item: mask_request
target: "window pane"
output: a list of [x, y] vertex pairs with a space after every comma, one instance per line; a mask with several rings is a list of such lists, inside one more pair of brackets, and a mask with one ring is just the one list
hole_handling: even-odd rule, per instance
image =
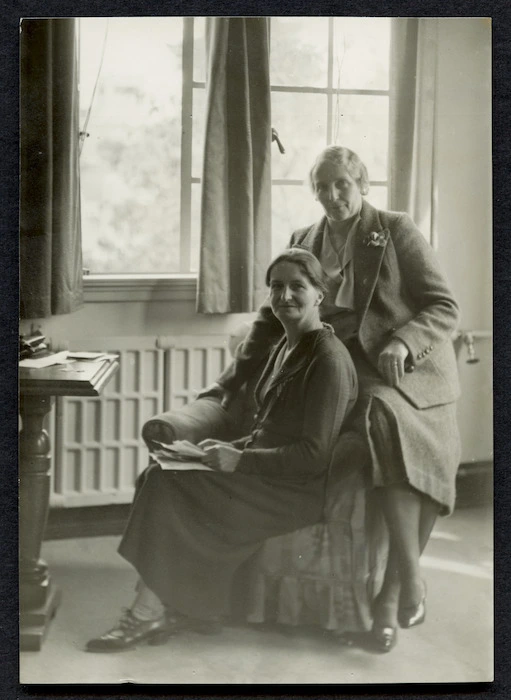
[[193, 19], [194, 31], [194, 39], [193, 58], [194, 62], [193, 77], [194, 81], [199, 82], [205, 82], [206, 78], [205, 38], [205, 17], [197, 17]]
[[270, 81], [272, 85], [289, 86], [327, 87], [328, 28], [328, 18], [298, 17], [287, 18], [279, 17], [271, 17]]
[[276, 143], [272, 143], [272, 178], [277, 179], [287, 178], [305, 180], [316, 156], [326, 145], [326, 124], [327, 102], [327, 96], [296, 93], [288, 93], [272, 92], [272, 126], [277, 130], [286, 152], [281, 155]]
[[388, 126], [388, 96], [338, 95], [334, 101], [332, 118], [333, 128], [333, 142], [346, 146], [356, 152], [364, 162], [369, 172], [370, 180], [387, 180]]
[[388, 210], [388, 188], [383, 186], [371, 186], [369, 192], [365, 197], [367, 201], [375, 207], [379, 209]]
[[333, 86], [342, 89], [374, 89], [387, 90], [389, 86], [390, 22], [390, 18], [336, 17], [334, 21], [334, 65]]
[[323, 209], [315, 200], [308, 186], [305, 184], [301, 186], [285, 185], [273, 185], [272, 190], [272, 257], [286, 247], [293, 231], [311, 224], [320, 219], [323, 214]]
[[84, 125], [101, 59], [103, 40], [106, 31], [106, 47], [87, 130], [90, 135], [84, 142], [81, 157], [82, 227], [84, 265], [92, 272], [170, 272], [179, 270], [181, 110], [182, 70], [181, 60], [182, 19], [174, 17], [142, 18], [81, 18], [80, 93], [80, 124]]
[[205, 129], [205, 112], [206, 90], [203, 88], [193, 88], [193, 95], [192, 133], [192, 177], [202, 178], [202, 171]]

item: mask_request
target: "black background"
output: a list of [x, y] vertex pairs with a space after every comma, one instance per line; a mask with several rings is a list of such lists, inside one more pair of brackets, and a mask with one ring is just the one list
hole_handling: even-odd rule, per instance
[[[510, 225], [511, 173], [509, 132], [511, 91], [511, 2], [396, 1], [292, 2], [273, 2], [269, 0], [243, 0], [238, 2], [110, 0], [37, 0], [21, 2], [2, 0], [0, 19], [0, 326], [1, 330], [0, 417], [0, 698], [85, 698], [101, 696], [107, 698], [149, 698], [157, 696], [171, 698], [237, 697], [296, 698], [308, 697], [425, 698], [511, 698], [511, 682], [507, 659], [511, 656], [509, 591], [511, 587], [509, 539], [511, 535], [510, 460], [511, 447], [510, 432], [511, 402], [509, 398], [511, 367], [511, 244]], [[279, 15], [491, 17], [493, 40], [493, 111], [494, 371], [495, 482], [495, 682], [490, 684], [362, 686], [333, 685], [255, 686], [155, 686], [130, 685], [80, 686], [19, 685], [18, 608], [17, 558], [18, 554], [17, 450], [18, 432], [17, 400], [18, 304], [18, 177], [19, 22], [21, 17], [124, 16], [193, 15]]]

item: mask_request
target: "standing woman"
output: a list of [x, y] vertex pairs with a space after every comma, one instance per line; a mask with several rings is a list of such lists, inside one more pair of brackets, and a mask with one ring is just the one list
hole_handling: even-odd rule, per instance
[[129, 520], [118, 551], [134, 566], [141, 578], [135, 600], [114, 628], [87, 643], [88, 652], [121, 651], [143, 642], [162, 643], [172, 633], [186, 627], [213, 632], [228, 609], [231, 581], [238, 567], [258, 550], [265, 539], [319, 522], [323, 515], [327, 471], [333, 447], [357, 397], [357, 378], [350, 354], [331, 329], [320, 321], [319, 309], [326, 291], [324, 272], [312, 253], [299, 249], [286, 251], [272, 262], [267, 272], [271, 309], [284, 334], [272, 353], [255, 391], [259, 409], [251, 435], [233, 443], [205, 440], [201, 444], [207, 452], [206, 463], [219, 471], [165, 471], [151, 464], [139, 480]]
[[[457, 368], [452, 342], [460, 311], [441, 273], [432, 249], [406, 213], [376, 210], [363, 197], [369, 190], [368, 171], [356, 153], [344, 147], [331, 146], [320, 153], [310, 172], [310, 186], [326, 215], [317, 223], [294, 232], [289, 245], [310, 251], [318, 258], [329, 278], [328, 290], [321, 307], [322, 319], [330, 324], [349, 349], [357, 371], [360, 396], [353, 423], [371, 451], [371, 483], [377, 489], [389, 533], [390, 548], [383, 586], [373, 604], [372, 642], [382, 651], [389, 651], [396, 644], [398, 627], [407, 628], [424, 622], [426, 611], [426, 590], [420, 574], [419, 557], [427, 543], [438, 514], [450, 514], [455, 501], [455, 478], [460, 455], [455, 403], [459, 395]], [[223, 393], [225, 404], [248, 378], [281, 330], [271, 307], [264, 304], [233, 364], [222, 374], [211, 390]]]

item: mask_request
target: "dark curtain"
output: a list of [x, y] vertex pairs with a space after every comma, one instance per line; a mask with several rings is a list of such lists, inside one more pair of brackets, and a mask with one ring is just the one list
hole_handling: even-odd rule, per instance
[[267, 295], [264, 279], [271, 252], [271, 133], [269, 59], [269, 19], [264, 17], [246, 18], [207, 18], [207, 94], [201, 218], [201, 253], [197, 307], [199, 312], [210, 313], [249, 312], [256, 310]]
[[26, 19], [21, 23], [20, 54], [20, 310], [22, 319], [42, 318], [74, 311], [83, 304], [79, 174], [79, 118], [77, 60], [77, 28], [75, 19]]

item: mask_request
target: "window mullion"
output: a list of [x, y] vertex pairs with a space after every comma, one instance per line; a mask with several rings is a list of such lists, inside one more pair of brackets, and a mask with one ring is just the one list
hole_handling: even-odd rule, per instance
[[333, 48], [333, 19], [331, 16], [328, 20], [328, 62], [327, 85], [328, 89], [327, 98], [327, 124], [326, 145], [332, 143], [333, 126], [332, 122], [333, 88], [333, 57], [334, 53]]
[[182, 109], [181, 113], [182, 123], [181, 158], [181, 187], [180, 210], [180, 269], [182, 273], [189, 272], [191, 265], [191, 211], [192, 189], [192, 139], [193, 85], [193, 17], [184, 17], [183, 22], [183, 40], [182, 61], [183, 71], [182, 94]]

